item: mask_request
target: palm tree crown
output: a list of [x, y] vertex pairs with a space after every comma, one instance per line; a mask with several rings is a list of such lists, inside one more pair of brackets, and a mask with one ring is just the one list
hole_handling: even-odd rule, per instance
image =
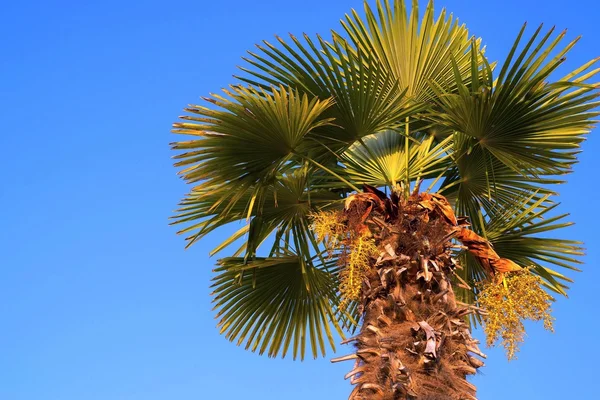
[[[345, 264], [313, 228], [316, 214], [343, 209], [347, 197], [370, 186], [390, 194], [407, 195], [416, 188], [446, 197], [456, 215], [468, 217], [471, 229], [490, 243], [496, 254], [536, 273], [550, 294], [565, 294], [570, 279], [560, 269], [575, 270], [582, 250], [580, 242], [553, 238], [551, 231], [570, 225], [556, 209], [555, 188], [573, 168], [580, 145], [592, 128], [599, 85], [589, 83], [600, 69], [592, 69], [598, 58], [561, 77], [556, 72], [577, 40], [565, 43], [564, 34], [538, 28], [530, 35], [523, 26], [505, 61], [489, 63], [480, 39], [471, 37], [466, 27], [443, 10], [436, 18], [431, 1], [420, 18], [417, 0], [408, 11], [403, 0], [378, 0], [372, 9], [366, 2], [364, 17], [353, 11], [342, 20], [342, 30], [327, 37], [292, 36], [261, 44], [245, 58], [246, 64], [234, 85], [205, 99], [208, 105], [189, 105], [181, 122], [174, 124], [174, 133], [187, 135], [189, 140], [172, 143], [182, 178], [193, 185], [174, 218], [190, 245], [222, 226], [242, 221], [242, 227], [210, 253], [228, 252], [229, 256], [219, 259], [213, 286], [220, 331], [230, 340], [262, 354], [299, 357], [325, 355], [327, 343], [335, 349], [334, 331], [341, 335], [359, 323], [362, 311], [355, 299], [346, 299], [339, 287]], [[491, 274], [472, 252], [455, 250], [461, 267], [453, 279], [458, 302], [479, 305], [480, 283]]]

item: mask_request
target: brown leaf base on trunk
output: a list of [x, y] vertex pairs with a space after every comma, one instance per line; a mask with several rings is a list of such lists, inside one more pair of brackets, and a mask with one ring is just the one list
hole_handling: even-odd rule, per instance
[[[469, 308], [458, 307], [455, 300], [451, 279], [456, 264], [452, 256], [450, 240], [458, 230], [454, 221], [432, 207], [422, 207], [423, 196], [413, 194], [406, 202], [395, 202], [399, 207], [374, 207], [368, 218], [364, 218], [364, 205], [357, 201], [357, 214], [363, 213], [361, 219], [370, 230], [382, 254], [364, 278], [360, 306], [363, 320], [360, 334], [344, 342], [355, 342], [356, 353], [331, 361], [355, 360], [355, 367], [346, 376], [355, 386], [349, 399], [422, 400], [475, 400], [476, 387], [466, 380], [466, 376], [474, 374], [484, 363], [474, 355], [484, 357], [471, 335], [464, 317], [473, 311]], [[346, 213], [353, 213], [351, 206]]]

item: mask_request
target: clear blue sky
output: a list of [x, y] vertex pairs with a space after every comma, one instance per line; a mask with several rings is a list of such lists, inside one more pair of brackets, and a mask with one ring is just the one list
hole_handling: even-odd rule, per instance
[[[184, 252], [184, 241], [166, 221], [187, 187], [176, 178], [168, 145], [175, 138], [168, 132], [183, 106], [230, 83], [241, 56], [257, 42], [290, 32], [327, 33], [351, 7], [361, 8], [362, 0], [244, 1], [117, 1], [87, 2], [36, 1], [3, 3], [0, 14], [0, 142], [1, 156], [0, 319], [0, 400], [57, 400], [340, 399], [345, 398], [351, 386], [341, 378], [351, 365], [331, 365], [327, 359], [298, 361], [264, 358], [238, 348], [218, 335], [212, 315], [208, 287], [213, 261], [206, 254], [221, 238], [215, 236]], [[517, 361], [507, 363], [500, 349], [488, 350], [489, 360], [481, 375], [475, 378], [481, 400], [591, 398], [597, 393], [597, 359], [599, 256], [597, 205], [600, 140], [598, 130], [591, 135], [569, 184], [562, 187], [562, 210], [570, 210], [577, 225], [564, 235], [585, 240], [588, 248], [585, 271], [575, 276], [577, 281], [569, 300], [561, 299], [555, 307], [556, 335], [533, 326]], [[566, 63], [572, 68], [600, 54], [599, 7], [595, 0], [515, 0], [497, 1], [437, 0], [438, 12], [444, 5], [486, 41], [491, 59], [503, 58], [523, 21], [569, 28], [569, 37], [584, 36]]]

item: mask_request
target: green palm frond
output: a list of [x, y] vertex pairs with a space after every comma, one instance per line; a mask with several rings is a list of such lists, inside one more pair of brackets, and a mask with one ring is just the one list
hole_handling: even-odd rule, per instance
[[441, 112], [431, 116], [437, 123], [455, 131], [454, 156], [456, 167], [446, 177], [441, 189], [442, 193], [456, 200], [457, 212], [470, 216], [477, 231], [482, 231], [481, 214], [501, 205], [510, 206], [516, 197], [535, 191], [540, 195], [552, 193], [551, 185], [563, 182], [560, 176], [570, 172], [580, 145], [598, 113], [592, 110], [600, 103], [592, 101], [598, 96], [597, 85], [584, 83], [600, 70], [589, 71], [595, 59], [562, 78], [550, 83], [551, 74], [564, 59], [564, 55], [572, 48], [576, 41], [571, 42], [563, 50], [557, 50], [564, 33], [551, 41], [552, 29], [537, 42], [541, 26], [526, 44], [520, 54], [513, 60], [525, 28], [519, 35], [497, 78], [493, 77], [494, 72], [486, 61], [481, 67], [476, 45], [471, 48], [471, 69], [479, 71], [469, 85], [461, 83], [462, 75], [455, 70], [458, 93], [452, 93], [452, 88], [444, 89], [438, 83], [432, 86], [437, 94], [435, 101]]
[[[377, 187], [395, 187], [397, 183], [406, 178], [407, 157], [403, 135], [393, 131], [385, 131], [375, 135], [371, 135], [356, 143], [340, 156], [340, 161], [344, 168], [341, 173], [356, 184], [366, 184]], [[410, 140], [408, 149], [409, 176], [411, 180], [426, 179], [444, 172], [449, 168], [452, 143], [451, 136], [436, 144], [434, 136], [430, 136], [420, 141]], [[331, 187], [335, 187], [336, 183], [330, 183]]]
[[186, 181], [192, 183], [203, 181], [202, 185], [214, 187], [229, 182], [255, 182], [273, 177], [292, 156], [304, 140], [307, 133], [316, 128], [331, 123], [331, 119], [321, 118], [322, 113], [333, 103], [331, 99], [320, 100], [282, 87], [274, 88], [270, 91], [234, 86], [230, 91], [223, 90], [229, 98], [216, 95], [205, 99], [222, 109], [215, 110], [200, 106], [192, 106], [185, 110], [200, 117], [187, 115], [180, 118], [191, 122], [175, 123], [173, 133], [196, 136], [200, 139], [172, 143], [173, 149], [189, 151], [174, 157], [181, 160], [175, 165], [186, 167], [180, 173]]
[[307, 342], [311, 353], [316, 358], [320, 352], [324, 356], [326, 349], [326, 342], [335, 350], [335, 343], [332, 332], [332, 327], [342, 336], [342, 331], [338, 322], [339, 314], [337, 308], [339, 301], [337, 294], [337, 283], [334, 275], [324, 269], [335, 267], [335, 259], [318, 268], [304, 264], [302, 258], [294, 254], [288, 254], [269, 258], [258, 258], [247, 263], [241, 258], [226, 258], [219, 261], [219, 265], [214, 271], [218, 273], [213, 280], [215, 309], [218, 309], [219, 326], [221, 331], [230, 341], [234, 341], [239, 345], [245, 342], [245, 348], [262, 354], [266, 352], [271, 358], [280, 354], [284, 357], [291, 348], [294, 358], [305, 358]]
[[388, 72], [397, 79], [400, 87], [407, 90], [407, 97], [418, 103], [429, 101], [435, 94], [430, 85], [431, 81], [452, 86], [456, 85], [452, 63], [454, 59], [463, 82], [470, 82], [471, 64], [469, 50], [471, 43], [468, 30], [443, 9], [438, 18], [434, 19], [433, 1], [429, 1], [422, 19], [419, 20], [418, 0], [413, 0], [410, 15], [404, 1], [394, 1], [392, 5], [388, 0], [377, 0], [374, 12], [365, 1], [365, 19], [361, 18], [355, 10], [341, 22], [355, 47], [365, 52], [374, 54]]
[[510, 207], [518, 197], [527, 196], [533, 191], [537, 192], [536, 199], [544, 195], [553, 193], [550, 187], [563, 181], [554, 177], [528, 176], [513, 170], [494, 157], [485, 149], [477, 145], [477, 141], [457, 131], [454, 135], [453, 150], [453, 166], [446, 175], [438, 191], [456, 205], [456, 214], [469, 216], [476, 232], [482, 233], [483, 229], [481, 215], [496, 208], [503, 207]]
[[[295, 153], [309, 131], [329, 123], [331, 119], [321, 118], [321, 114], [331, 105], [331, 100], [318, 100], [281, 87], [268, 92], [251, 88], [233, 87], [231, 91], [224, 91], [230, 98], [215, 96], [208, 100], [222, 109], [213, 110], [200, 106], [194, 106], [185, 110], [201, 117], [185, 116], [181, 118], [194, 122], [174, 123], [174, 133], [196, 136], [201, 138], [172, 144], [173, 149], [187, 151], [175, 157], [179, 161], [175, 165], [184, 168], [180, 173], [185, 180], [192, 183], [200, 182], [184, 202], [179, 219], [194, 219], [193, 215], [214, 215], [213, 223], [200, 221], [195, 228], [205, 229], [204, 225], [218, 226], [224, 221], [230, 221], [239, 216], [240, 207], [236, 207], [240, 201], [247, 218], [253, 215], [255, 205], [263, 202], [265, 194], [277, 177], [294, 167]], [[206, 209], [206, 202], [195, 200], [211, 195], [212, 204]]]
[[[526, 196], [516, 197], [511, 204], [496, 207], [483, 216], [482, 220], [483, 226], [482, 231], [500, 257], [507, 258], [515, 262], [525, 269], [529, 267], [544, 280], [545, 287], [558, 294], [566, 295], [567, 283], [573, 282], [571, 278], [556, 270], [557, 267], [574, 271], [578, 271], [576, 266], [581, 263], [580, 258], [583, 254], [582, 242], [548, 237], [551, 232], [573, 225], [564, 221], [568, 214], [552, 215], [559, 203], [552, 202], [549, 194], [544, 195], [534, 192]], [[464, 269], [458, 272], [463, 279], [470, 283], [481, 281], [487, 277], [484, 270], [473, 257], [465, 253], [460, 256]], [[475, 291], [461, 291], [459, 295], [471, 302], [475, 301]]]
[[[481, 69], [481, 74], [468, 85], [462, 84], [462, 74], [457, 70], [455, 79], [459, 89], [457, 94], [436, 84], [438, 96], [434, 99], [443, 112], [434, 116], [437, 122], [474, 139], [470, 146], [482, 148], [494, 158], [517, 173], [527, 176], [558, 175], [570, 172], [584, 137], [590, 130], [598, 113], [592, 110], [600, 104], [592, 100], [599, 96], [597, 84], [585, 84], [586, 80], [598, 73], [600, 69], [589, 71], [595, 60], [582, 66], [561, 79], [551, 82], [551, 75], [565, 59], [564, 57], [577, 41], [572, 41], [562, 49], [557, 48], [564, 36], [564, 32], [551, 41], [552, 29], [536, 43], [541, 27], [537, 30], [514, 61], [513, 58], [525, 28], [521, 31], [509, 55], [503, 64], [498, 77], [494, 80], [491, 68], [487, 65]], [[477, 51], [472, 51], [472, 58], [477, 56]]]
[[[311, 213], [330, 206], [340, 200], [340, 195], [327, 189], [310, 189], [309, 179], [312, 175], [308, 169], [300, 168], [281, 176], [269, 185], [264, 185], [261, 201], [254, 206], [250, 214], [251, 220], [211, 252], [211, 256], [247, 235], [247, 240], [237, 254], [246, 250], [253, 256], [259, 244], [276, 229], [286, 232], [297, 224], [307, 225], [308, 217]], [[242, 221], [248, 217], [248, 208], [253, 199], [254, 187], [243, 188], [233, 191], [227, 186], [219, 189], [204, 187], [194, 189], [182, 202], [174, 223], [186, 225], [179, 233], [187, 235], [188, 246], [220, 227], [236, 221]], [[222, 200], [225, 196], [235, 196], [238, 200], [232, 204]]]
[[576, 265], [581, 264], [580, 258], [583, 254], [582, 242], [577, 241], [547, 237], [549, 233], [572, 225], [572, 223], [563, 221], [569, 214], [552, 215], [552, 211], [560, 204], [550, 202], [550, 196], [546, 195], [536, 201], [534, 195], [519, 203], [514, 202], [512, 207], [499, 208], [491, 211], [487, 217], [489, 221], [486, 226], [487, 237], [501, 257], [509, 258], [523, 267], [530, 267], [545, 280], [546, 287], [559, 294], [566, 295], [567, 283], [573, 282], [571, 278], [555, 270], [556, 267], [577, 271]]
[[308, 135], [314, 140], [306, 143], [302, 152], [318, 159], [331, 157], [330, 152], [339, 153], [361, 138], [388, 129], [392, 129], [400, 125], [405, 118], [423, 110], [426, 106], [409, 102], [405, 95], [406, 91], [398, 85], [397, 79], [382, 67], [379, 60], [374, 54], [353, 47], [345, 39], [334, 33], [335, 40], [330, 43], [319, 37], [316, 42], [306, 35], [303, 42], [291, 34], [291, 44], [277, 36], [278, 46], [265, 41], [263, 45], [259, 45], [257, 53], [250, 53], [251, 57], [244, 59], [256, 69], [240, 68], [250, 76], [238, 78], [244, 82], [264, 88], [274, 84], [287, 86], [320, 99], [333, 99], [334, 103], [325, 114], [328, 118], [332, 118], [336, 123], [315, 130]]

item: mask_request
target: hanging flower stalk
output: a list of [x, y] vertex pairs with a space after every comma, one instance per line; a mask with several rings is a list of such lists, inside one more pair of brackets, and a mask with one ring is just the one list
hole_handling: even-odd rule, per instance
[[541, 277], [531, 274], [528, 269], [520, 272], [514, 272], [482, 285], [478, 297], [479, 306], [486, 310], [483, 327], [487, 338], [487, 345], [492, 346], [501, 341], [509, 360], [515, 359], [519, 348], [519, 344], [523, 342], [525, 334], [524, 320], [543, 321], [545, 329], [553, 331], [553, 318], [550, 313], [553, 299], [541, 286]]

